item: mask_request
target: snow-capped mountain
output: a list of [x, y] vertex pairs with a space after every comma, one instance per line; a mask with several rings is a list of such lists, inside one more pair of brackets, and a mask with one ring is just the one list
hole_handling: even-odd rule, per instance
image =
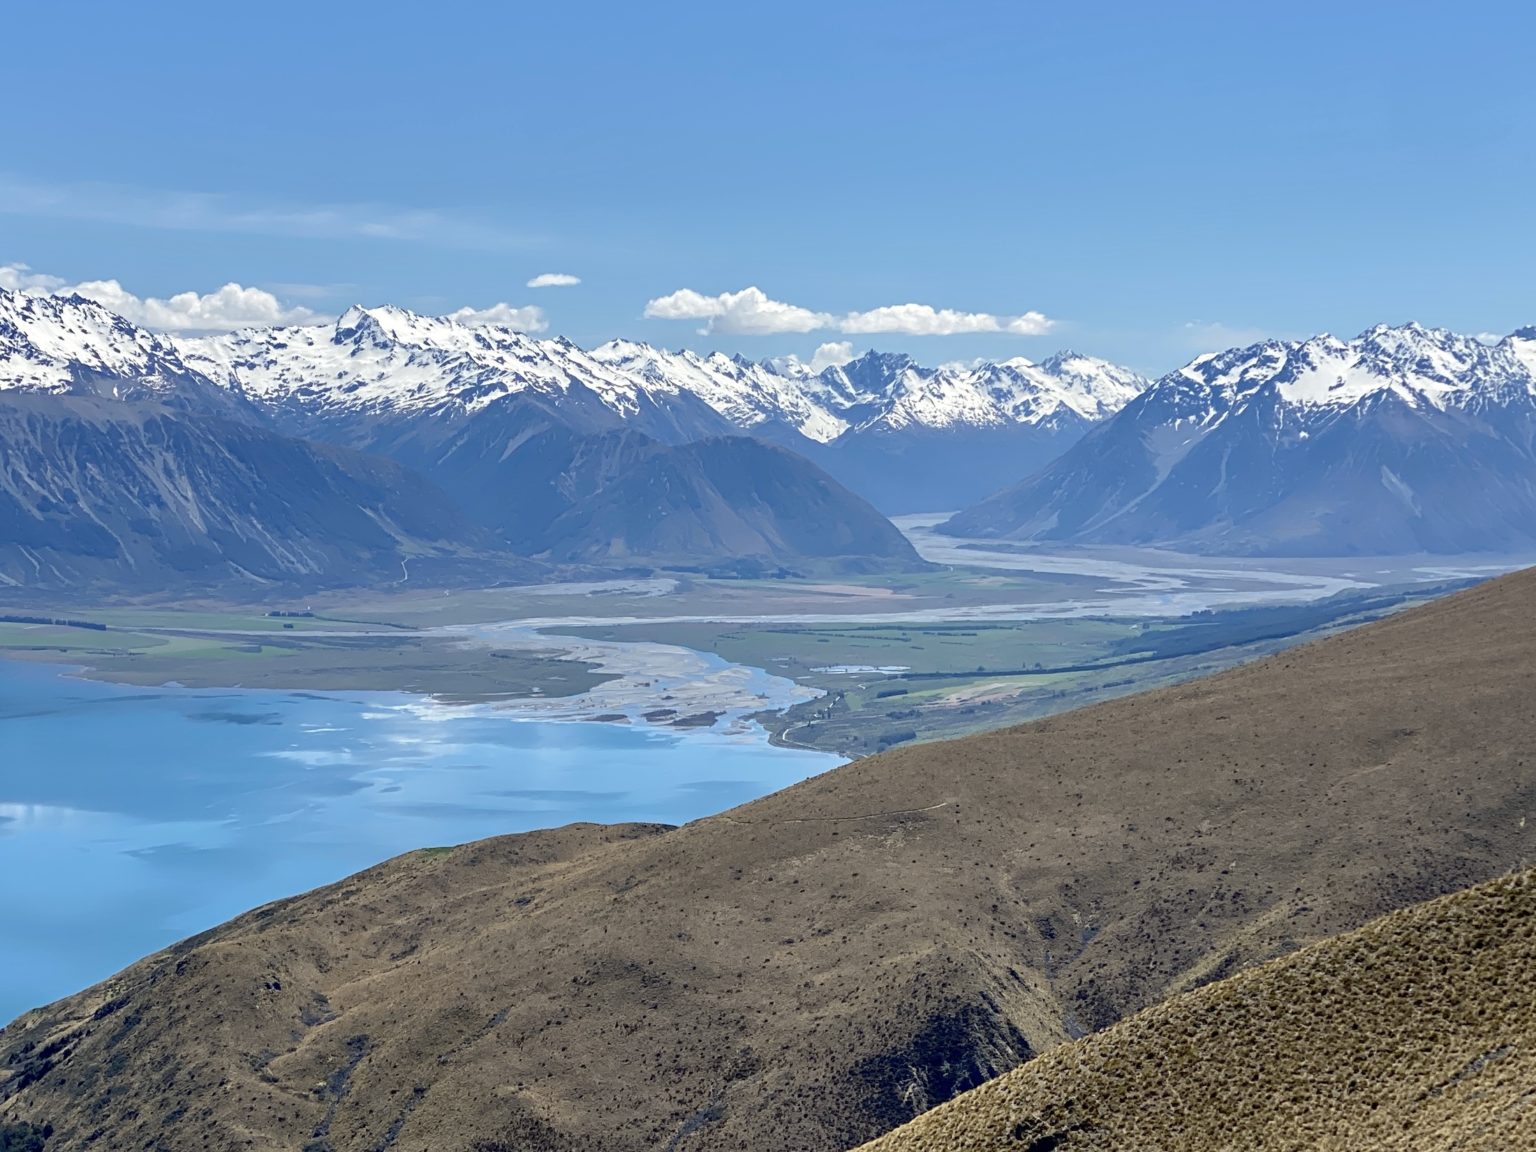
[[1203, 356], [1161, 379], [1044, 470], [952, 518], [944, 528], [954, 534], [1101, 543], [1172, 544], [1214, 552], [1339, 554], [1516, 550], [1536, 545], [1536, 333], [1526, 328], [1491, 346], [1471, 337], [1412, 325], [1378, 326], [1349, 341], [1326, 335], [1299, 342], [1271, 341]]
[[937, 429], [1099, 420], [1117, 410], [1147, 384], [1141, 377], [1098, 360], [1066, 352], [1037, 365], [1023, 359], [924, 369], [904, 356], [873, 353], [815, 375], [794, 359], [756, 363], [737, 356], [664, 350], [622, 339], [586, 351], [563, 339], [537, 339], [507, 328], [469, 325], [448, 317], [426, 317], [392, 306], [348, 309], [334, 324], [258, 329], [174, 341], [186, 362], [263, 403], [312, 411], [433, 411], [449, 404], [469, 413], [507, 395], [529, 392], [556, 399], [576, 384], [586, 387], [619, 416], [632, 419], [651, 407], [686, 397], [702, 401], [738, 431], [773, 424], [817, 443], [830, 443], [851, 431], [920, 426]]
[[1502, 342], [1515, 357], [1519, 359], [1532, 373], [1536, 375], [1536, 326], [1529, 326], [1517, 330]]
[[166, 588], [182, 580], [328, 583], [399, 579], [409, 557], [411, 577], [529, 578], [528, 556], [574, 563], [665, 563], [746, 573], [807, 565], [864, 569], [921, 565], [909, 542], [874, 509], [795, 452], [732, 433], [733, 425], [687, 388], [610, 368], [565, 341], [536, 341], [511, 331], [475, 329], [394, 309], [351, 310], [334, 325], [251, 331], [233, 337], [171, 343], [82, 298], [34, 296], [0, 290], [0, 586]]
[[93, 396], [121, 400], [150, 399], [178, 407], [194, 407], [234, 414], [245, 406], [186, 364], [170, 340], [133, 325], [98, 302], [79, 296], [47, 296], [0, 289], [0, 391], [19, 391], [58, 395]]
[[397, 423], [403, 419], [470, 417], [513, 396], [529, 396], [578, 411], [600, 408], [640, 431], [671, 441], [725, 432], [731, 425], [681, 390], [616, 370], [564, 339], [541, 340], [505, 327], [467, 325], [450, 318], [425, 317], [394, 306], [366, 309], [353, 306], [332, 324], [249, 329], [218, 336], [178, 339], [175, 346], [187, 362], [234, 391], [247, 395], [285, 423], [312, 430], [329, 422], [356, 425], [360, 419]]
[[263, 406], [288, 427], [319, 436], [346, 427], [350, 444], [365, 422], [398, 428], [401, 420], [493, 418], [498, 405], [521, 398], [509, 411], [537, 402], [596, 428], [608, 418], [672, 445], [741, 431], [800, 451], [889, 512], [949, 508], [980, 496], [1053, 455], [1135, 395], [1147, 383], [1134, 373], [1068, 352], [1037, 365], [1023, 360], [924, 369], [906, 357], [872, 352], [848, 364], [814, 373], [794, 359], [755, 363], [738, 356], [663, 350], [631, 341], [614, 341], [586, 351], [563, 339], [538, 339], [508, 329], [422, 316], [394, 307], [351, 308], [333, 324], [240, 331], [226, 335], [176, 340], [184, 361]]
[[828, 408], [844, 416], [857, 431], [1004, 427], [1011, 425], [1054, 427], [1094, 423], [1114, 413], [1147, 386], [1148, 381], [1129, 370], [1073, 352], [1062, 352], [1038, 364], [1023, 358], [924, 369], [906, 357], [871, 353], [845, 366], [826, 369], [817, 379], [819, 396]]
[[889, 513], [947, 510], [965, 505], [1047, 463], [1142, 390], [1148, 382], [1131, 371], [1077, 353], [1063, 352], [1037, 364], [1024, 359], [924, 368], [905, 356], [872, 352], [848, 364], [826, 370], [802, 385], [814, 398], [849, 424], [847, 431], [810, 455], [836, 476]]
[[170, 340], [137, 327], [93, 300], [0, 291], [0, 588], [166, 588], [187, 580], [201, 585], [285, 581], [322, 585], [368, 580], [399, 572], [401, 561], [458, 563], [485, 552], [484, 543], [444, 492], [392, 462], [286, 436], [268, 426], [259, 408], [187, 364]]
[[505, 574], [518, 560], [495, 555], [446, 494], [421, 477], [387, 460], [284, 436], [259, 424], [150, 402], [77, 395], [34, 394], [0, 391], [0, 588], [161, 592], [188, 583], [199, 588], [275, 583], [332, 586], [399, 579], [407, 560], [418, 578], [445, 564]]
[[817, 401], [803, 383], [813, 377], [788, 367], [750, 361], [742, 357], [715, 353], [705, 356], [689, 351], [668, 352], [634, 341], [617, 340], [596, 347], [589, 355], [604, 366], [630, 380], [642, 382], [655, 396], [696, 397], [726, 420], [734, 430], [751, 432], [771, 439], [791, 433], [814, 444], [830, 443], [849, 429], [849, 423], [835, 411]]

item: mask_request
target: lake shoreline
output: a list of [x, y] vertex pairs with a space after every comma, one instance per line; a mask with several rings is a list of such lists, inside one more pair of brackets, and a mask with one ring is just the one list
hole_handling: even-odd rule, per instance
[[308, 891], [407, 852], [575, 823], [684, 825], [836, 767], [843, 758], [815, 750], [777, 748], [754, 720], [678, 710], [679, 724], [599, 723], [488, 704], [447, 704], [413, 693], [122, 685], [87, 678], [62, 663], [0, 660], [0, 872], [34, 877], [0, 895], [0, 915], [11, 928], [0, 955], [0, 1020], [102, 979], [136, 959], [253, 907]]

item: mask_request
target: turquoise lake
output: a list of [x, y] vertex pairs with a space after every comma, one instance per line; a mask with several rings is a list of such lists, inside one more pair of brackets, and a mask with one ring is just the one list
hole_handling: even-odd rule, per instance
[[687, 821], [725, 809], [837, 765], [834, 755], [769, 747], [760, 732], [687, 731], [602, 723], [522, 719], [483, 708], [446, 707], [410, 695], [134, 688], [82, 680], [49, 666], [0, 660], [0, 1021], [93, 983], [148, 953], [259, 904], [321, 885], [408, 850], [577, 821]]

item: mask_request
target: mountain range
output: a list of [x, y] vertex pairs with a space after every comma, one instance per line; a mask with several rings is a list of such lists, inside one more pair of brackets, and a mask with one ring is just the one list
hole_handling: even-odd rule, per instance
[[949, 510], [980, 498], [1048, 461], [1147, 385], [1143, 377], [1103, 361], [1065, 351], [1038, 364], [1023, 359], [923, 368], [907, 356], [875, 352], [816, 373], [793, 357], [755, 363], [739, 356], [662, 350], [622, 339], [586, 351], [563, 339], [537, 339], [512, 330], [417, 315], [397, 307], [351, 308], [333, 324], [245, 331], [176, 341], [183, 360], [265, 408], [281, 425], [302, 434], [373, 444], [383, 429], [423, 423], [494, 424], [505, 420], [514, 399], [535, 400], [579, 428], [622, 426], [670, 446], [703, 438], [746, 434], [792, 449], [889, 514]]
[[[615, 341], [594, 348], [392, 307], [350, 308], [334, 322], [175, 338], [152, 334], [88, 299], [0, 291], [0, 450], [12, 464], [0, 488], [0, 580], [25, 586], [216, 578], [344, 583], [438, 573], [528, 572], [528, 565], [663, 566], [739, 575], [920, 566], [914, 550], [881, 514], [970, 506], [940, 527], [951, 534], [1043, 544], [1152, 545], [1212, 553], [1290, 555], [1518, 552], [1536, 547], [1536, 328], [1492, 342], [1416, 325], [1378, 326], [1352, 340], [1271, 341], [1203, 356], [1150, 384], [1132, 372], [1080, 354], [923, 367], [903, 355], [875, 352], [817, 372], [792, 357], [764, 362]], [[306, 476], [304, 493], [289, 492], [271, 470], [279, 459], [285, 476]], [[146, 510], [130, 506], [133, 493], [154, 493]]]
[[[525, 578], [541, 564], [667, 564], [742, 575], [829, 565], [842, 569], [921, 566], [906, 539], [868, 504], [793, 451], [744, 435], [701, 402], [685, 397], [652, 404], [643, 388], [616, 409], [619, 381], [596, 379], [607, 397], [547, 365], [537, 387], [509, 387], [507, 367], [470, 367], [460, 354], [393, 341], [373, 314], [354, 309], [329, 337], [346, 345], [355, 374], [343, 381], [315, 373], [282, 394], [234, 379], [204, 343], [170, 341], [129, 323], [90, 299], [0, 292], [0, 581], [27, 588], [166, 587], [189, 582], [353, 583], [450, 574]], [[538, 342], [416, 319], [484, 347], [502, 340], [504, 357]], [[456, 374], [454, 394], [407, 385], [446, 360]], [[280, 346], [307, 333], [268, 334]], [[373, 403], [369, 383], [388, 393], [386, 402]]]
[[[1375, 945], [1421, 932], [1426, 976], [1478, 957], [1528, 957], [1469, 979], [1374, 984], [1378, 968], [1319, 963], [1298, 949], [1362, 927], [1380, 915], [1506, 875], [1536, 851], [1529, 752], [1536, 723], [1527, 677], [1536, 655], [1536, 572], [1523, 572], [1213, 677], [982, 735], [892, 749], [687, 826], [584, 824], [409, 854], [323, 889], [265, 906], [150, 957], [92, 989], [25, 1014], [0, 1032], [0, 1121], [53, 1132], [51, 1147], [401, 1152], [416, 1148], [559, 1152], [776, 1148], [843, 1152], [997, 1076], [1038, 1058], [1063, 1123], [1136, 1124], [1135, 1091], [1179, 1092], [1214, 1143], [1104, 1141], [1049, 1125], [987, 1128], [996, 1110], [979, 1111], [976, 1143], [902, 1139], [892, 1149], [1374, 1147], [1373, 1142], [1257, 1138], [1310, 1102], [1337, 1102], [1369, 1134], [1373, 1099], [1400, 1127], [1498, 1086], [1495, 1103], [1529, 1104], [1529, 1081], [1500, 1086], [1503, 1070], [1525, 1068], [1532, 1004], [1529, 899], [1515, 919], [1430, 915], [1340, 946], [1366, 964]], [[1072, 1042], [1149, 1008], [1125, 1042], [1106, 1031], [1086, 1067]], [[1322, 1033], [1316, 1048], [1254, 1046], [1252, 1035], [1306, 1040], [1310, 1022]], [[1293, 954], [1299, 979], [1275, 979], [1256, 966]], [[1445, 1046], [1395, 1056], [1401, 1034]], [[1501, 926], [1521, 930], [1520, 951], [1499, 951]], [[1389, 1147], [1448, 1148], [1430, 1138]]]
[[[164, 589], [194, 584], [208, 588], [236, 583], [357, 583], [407, 579], [413, 561], [419, 578], [442, 568], [491, 570], [490, 548], [447, 496], [424, 479], [388, 459], [282, 436], [254, 423], [195, 413], [158, 401], [124, 403], [95, 396], [0, 395], [0, 587], [75, 590]], [[499, 576], [536, 575], [538, 567], [507, 556], [493, 566]]]
[[956, 535], [1081, 544], [1153, 544], [1221, 554], [1319, 555], [1510, 552], [1536, 549], [1536, 329], [1522, 329], [1491, 345], [1476, 338], [1412, 324], [1374, 327], [1351, 341], [1325, 336], [1303, 341], [1270, 341], [1201, 357], [1165, 376], [1038, 472], [957, 515], [940, 528]]

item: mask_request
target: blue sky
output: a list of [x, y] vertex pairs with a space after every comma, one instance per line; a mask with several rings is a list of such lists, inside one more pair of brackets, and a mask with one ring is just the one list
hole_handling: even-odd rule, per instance
[[[929, 363], [981, 355], [1041, 357], [1063, 345], [1160, 372], [1202, 350], [1268, 334], [1353, 333], [1379, 321], [1417, 320], [1477, 333], [1536, 323], [1536, 6], [1520, 3], [881, 3], [325, 4], [199, 5], [168, 2], [28, 4], [6, 10], [7, 143], [0, 161], [0, 260], [67, 283], [116, 279], [130, 299], [209, 293], [230, 281], [276, 295], [281, 315], [333, 315], [351, 302], [393, 302], [431, 313], [494, 307], [587, 345], [615, 336], [765, 356], [842, 343], [907, 350]], [[211, 318], [272, 305], [229, 294], [192, 310]], [[540, 272], [579, 276], [579, 286], [527, 288]]]

